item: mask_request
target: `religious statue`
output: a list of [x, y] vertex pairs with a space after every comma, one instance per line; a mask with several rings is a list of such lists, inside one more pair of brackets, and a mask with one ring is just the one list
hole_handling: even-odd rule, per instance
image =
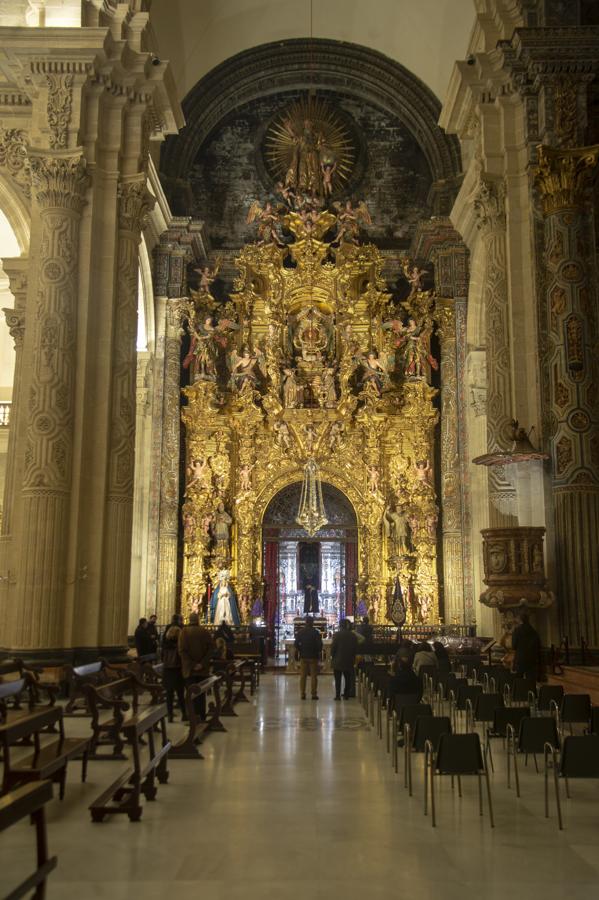
[[410, 295], [422, 290], [422, 286], [423, 276], [426, 275], [426, 270], [418, 268], [416, 265], [411, 265], [406, 261], [403, 265], [404, 274], [410, 285]]
[[333, 190], [333, 177], [337, 168], [337, 162], [331, 158], [327, 158], [321, 161], [322, 184], [324, 197], [327, 198], [331, 197]]
[[227, 318], [223, 318], [215, 326], [212, 316], [205, 316], [203, 323], [195, 327], [191, 326], [192, 336], [189, 351], [183, 361], [183, 368], [187, 369], [192, 364], [192, 381], [216, 381], [217, 375], [216, 365], [219, 347], [226, 348], [228, 343], [228, 332], [238, 330], [238, 324]]
[[362, 373], [360, 381], [363, 387], [374, 387], [378, 396], [381, 396], [383, 389], [388, 381], [388, 374], [386, 368], [382, 363], [376, 351], [371, 349], [367, 355], [361, 357]]
[[230, 386], [238, 391], [242, 389], [246, 383], [250, 383], [252, 387], [256, 387], [258, 380], [258, 374], [263, 374], [262, 362], [263, 358], [261, 353], [252, 353], [247, 346], [242, 349], [241, 357], [234, 349], [230, 355]]
[[376, 466], [369, 466], [367, 472], [368, 470], [368, 488], [371, 493], [377, 493], [379, 489], [380, 474]]
[[322, 406], [329, 409], [335, 408], [337, 401], [337, 395], [335, 383], [334, 370], [333, 368], [325, 368], [322, 378], [319, 395], [319, 400]]
[[314, 306], [299, 315], [293, 334], [293, 346], [300, 351], [302, 359], [306, 362], [320, 362], [324, 351], [328, 349], [331, 337], [331, 324], [321, 312]]
[[284, 369], [283, 392], [283, 404], [285, 408], [293, 409], [301, 406], [301, 398], [302, 388], [297, 382], [295, 373], [291, 368]]
[[187, 468], [187, 481], [186, 496], [191, 487], [202, 482], [209, 483], [211, 474], [208, 458], [194, 458]]
[[193, 515], [190, 511], [185, 511], [183, 517], [183, 526], [184, 538], [187, 543], [192, 542], [194, 538], [195, 534], [195, 528], [196, 524], [195, 519]]
[[407, 541], [408, 531], [407, 517], [400, 512], [399, 508], [390, 504], [385, 510], [383, 518], [384, 531], [389, 543], [392, 555], [399, 556], [404, 555], [408, 549]]
[[313, 122], [307, 117], [300, 128], [290, 119], [283, 121], [283, 127], [287, 132], [293, 148], [290, 164], [285, 176], [285, 186], [292, 188], [297, 192], [301, 192], [311, 195], [319, 195], [323, 194], [321, 162], [321, 153], [323, 149], [323, 137], [314, 127]]
[[345, 431], [345, 425], [339, 420], [332, 423], [329, 434], [328, 445], [331, 452], [335, 451], [341, 442]]
[[360, 201], [354, 209], [351, 200], [347, 200], [344, 207], [340, 202], [333, 204], [338, 212], [338, 231], [336, 243], [358, 243], [360, 224], [364, 225], [372, 225], [372, 219], [365, 201]]
[[258, 201], [254, 201], [250, 207], [246, 220], [246, 224], [251, 224], [257, 221], [258, 223], [257, 227], [259, 240], [259, 244], [273, 243], [280, 247], [284, 246], [277, 232], [277, 227], [279, 220], [279, 214], [270, 201], [266, 202], [263, 208]]
[[304, 588], [304, 614], [318, 614], [319, 610], [319, 600], [317, 588], [312, 583], [308, 582]]
[[410, 317], [406, 326], [397, 327], [396, 321], [383, 325], [392, 325], [396, 336], [395, 345], [398, 349], [403, 348], [403, 369], [405, 376], [419, 378], [425, 376], [425, 366], [427, 362], [435, 371], [439, 368], [437, 360], [430, 354], [430, 327], [418, 326], [415, 320]]
[[432, 477], [432, 470], [429, 459], [415, 461], [415, 473], [417, 481], [423, 484], [430, 485]]
[[198, 293], [210, 294], [210, 288], [217, 276], [222, 262], [222, 257], [219, 255], [216, 259], [213, 267], [206, 265], [200, 268], [194, 269], [194, 270], [199, 276]]
[[218, 504], [217, 509], [213, 516], [212, 528], [216, 546], [216, 556], [228, 556], [230, 543], [230, 528], [233, 522], [233, 518], [226, 510], [222, 500]]
[[210, 603], [210, 623], [219, 625], [224, 621], [228, 624], [234, 626], [240, 626], [240, 618], [236, 595], [232, 587], [229, 582], [229, 572], [223, 569], [218, 575], [218, 583], [211, 596]]
[[278, 446], [282, 449], [289, 450], [291, 447], [291, 435], [287, 423], [283, 421], [276, 421], [274, 424], [274, 429]]
[[255, 465], [245, 464], [240, 467], [239, 472], [239, 484], [241, 492], [247, 492], [251, 490], [251, 472]]

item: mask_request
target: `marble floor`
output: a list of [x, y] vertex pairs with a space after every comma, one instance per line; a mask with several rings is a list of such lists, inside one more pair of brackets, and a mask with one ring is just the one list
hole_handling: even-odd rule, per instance
[[[264, 900], [308, 896], [317, 900], [374, 900], [404, 894], [412, 900], [449, 900], [478, 897], [518, 900], [592, 897], [599, 886], [599, 785], [594, 782], [572, 784], [573, 800], [564, 803], [566, 830], [558, 832], [553, 805], [550, 821], [543, 817], [543, 780], [530, 764], [522, 779], [522, 800], [505, 786], [505, 758], [497, 748], [493, 781], [496, 828], [491, 830], [487, 816], [478, 817], [476, 779], [464, 779], [464, 796], [461, 802], [446, 783], [440, 792], [437, 829], [423, 815], [421, 761], [411, 800], [404, 789], [402, 777], [394, 774], [383, 744], [368, 726], [357, 701], [333, 702], [330, 680], [321, 679], [319, 701], [299, 701], [297, 678], [267, 674], [251, 704], [238, 707], [239, 718], [226, 720], [228, 734], [212, 734], [203, 746], [204, 761], [171, 761], [169, 785], [160, 788], [156, 803], [146, 804], [141, 822], [132, 825], [125, 816], [92, 824], [86, 807], [121, 770], [123, 763], [91, 763], [87, 785], [78, 783], [78, 764], [71, 769], [65, 802], [53, 801], [48, 808], [50, 851], [58, 855], [58, 868], [49, 879], [49, 900], [118, 900], [131, 898], [181, 900]], [[34, 831], [24, 823], [0, 836], [0, 895], [32, 865]], [[71, 734], [84, 723], [66, 720]]]

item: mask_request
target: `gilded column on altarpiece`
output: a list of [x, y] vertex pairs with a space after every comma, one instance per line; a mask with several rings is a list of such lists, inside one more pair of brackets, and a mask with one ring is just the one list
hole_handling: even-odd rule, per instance
[[591, 263], [593, 251], [585, 206], [585, 189], [599, 157], [599, 146], [567, 150], [554, 149], [542, 146], [539, 151], [536, 181], [543, 201], [545, 278], [541, 308], [542, 362], [554, 501], [557, 596], [562, 633], [575, 642], [582, 638], [596, 642], [599, 637], [599, 614], [595, 600], [596, 587], [599, 582], [599, 392], [599, 367], [596, 348], [599, 334], [597, 318], [597, 291]]
[[436, 318], [441, 349], [441, 435], [440, 472], [442, 520], [444, 610], [446, 623], [464, 623], [464, 583], [462, 537], [462, 522], [458, 417], [457, 344], [455, 307], [452, 300], [438, 300], [436, 306]]
[[26, 648], [39, 646], [60, 647], [63, 641], [64, 598], [73, 456], [79, 243], [80, 222], [87, 182], [84, 159], [79, 155], [47, 156], [31, 155], [33, 189], [39, 213], [41, 235], [39, 245], [36, 315], [30, 326], [29, 360], [27, 407], [19, 412], [26, 419], [22, 492], [22, 515], [18, 549], [17, 618], [15, 634], [11, 636], [11, 647]]

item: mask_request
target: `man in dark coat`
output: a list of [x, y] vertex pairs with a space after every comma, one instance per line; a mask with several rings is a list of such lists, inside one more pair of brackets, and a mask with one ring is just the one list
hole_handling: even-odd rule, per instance
[[306, 614], [319, 612], [319, 603], [318, 592], [315, 586], [310, 583], [307, 583], [304, 590], [304, 613]]
[[540, 660], [541, 642], [537, 632], [530, 623], [528, 614], [524, 613], [521, 617], [521, 624], [515, 628], [512, 634], [512, 646], [514, 653], [514, 668], [517, 675], [532, 679], [537, 680]]
[[306, 699], [306, 686], [308, 671], [311, 678], [311, 691], [312, 699], [318, 699], [317, 691], [318, 667], [322, 649], [322, 637], [319, 631], [314, 625], [313, 617], [307, 616], [305, 620], [305, 626], [299, 630], [295, 639], [295, 645], [300, 655], [300, 687], [301, 699]]
[[411, 660], [408, 654], [404, 651], [399, 651], [395, 659], [393, 667], [394, 673], [388, 681], [388, 693], [389, 697], [393, 697], [398, 694], [409, 695], [413, 696], [416, 702], [420, 702], [422, 695], [422, 685], [420, 680], [413, 670]]
[[[211, 632], [206, 628], [200, 625], [198, 614], [192, 613], [189, 617], [189, 624], [181, 630], [178, 640], [178, 648], [181, 661], [182, 675], [186, 686], [201, 681], [210, 674], [210, 663], [214, 650], [214, 642]], [[203, 721], [206, 716], [206, 697], [203, 693], [195, 700], [195, 708]]]
[[335, 685], [335, 700], [341, 700], [341, 691], [342, 675], [344, 682], [344, 699], [349, 699], [351, 695], [351, 689], [353, 682], [353, 670], [359, 642], [356, 633], [351, 630], [349, 620], [343, 618], [340, 623], [340, 630], [334, 634], [331, 648]]
[[152, 636], [148, 629], [148, 622], [147, 618], [143, 617], [139, 619], [139, 623], [135, 630], [134, 637], [138, 657], [147, 656], [156, 653], [156, 645]]

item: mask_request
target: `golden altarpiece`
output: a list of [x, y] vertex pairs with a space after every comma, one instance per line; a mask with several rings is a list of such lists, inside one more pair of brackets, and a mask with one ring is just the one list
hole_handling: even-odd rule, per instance
[[358, 521], [358, 578], [355, 590], [377, 622], [386, 622], [391, 593], [398, 580], [408, 602], [408, 622], [432, 622], [438, 620], [437, 531], [438, 512], [431, 464], [438, 415], [432, 401], [436, 390], [429, 385], [430, 365], [437, 366], [429, 350], [434, 310], [432, 293], [421, 290], [421, 272], [405, 267], [412, 289], [399, 308], [394, 305], [381, 275], [383, 259], [374, 245], [358, 243], [359, 217], [368, 218], [366, 208], [348, 203], [329, 210], [306, 200], [278, 207], [254, 205], [251, 215], [258, 220], [259, 241], [245, 246], [236, 261], [239, 273], [230, 302], [216, 310], [209, 286], [215, 271], [205, 268], [200, 274], [200, 287], [179, 309], [192, 335], [186, 362], [191, 374], [182, 416], [186, 431], [186, 487], [182, 512], [184, 539], [182, 610], [201, 609], [209, 578], [214, 584], [223, 570], [229, 572], [238, 597], [241, 619], [248, 622], [253, 602], [262, 592], [262, 519], [269, 502], [285, 486], [305, 480], [307, 468], [348, 496]]

